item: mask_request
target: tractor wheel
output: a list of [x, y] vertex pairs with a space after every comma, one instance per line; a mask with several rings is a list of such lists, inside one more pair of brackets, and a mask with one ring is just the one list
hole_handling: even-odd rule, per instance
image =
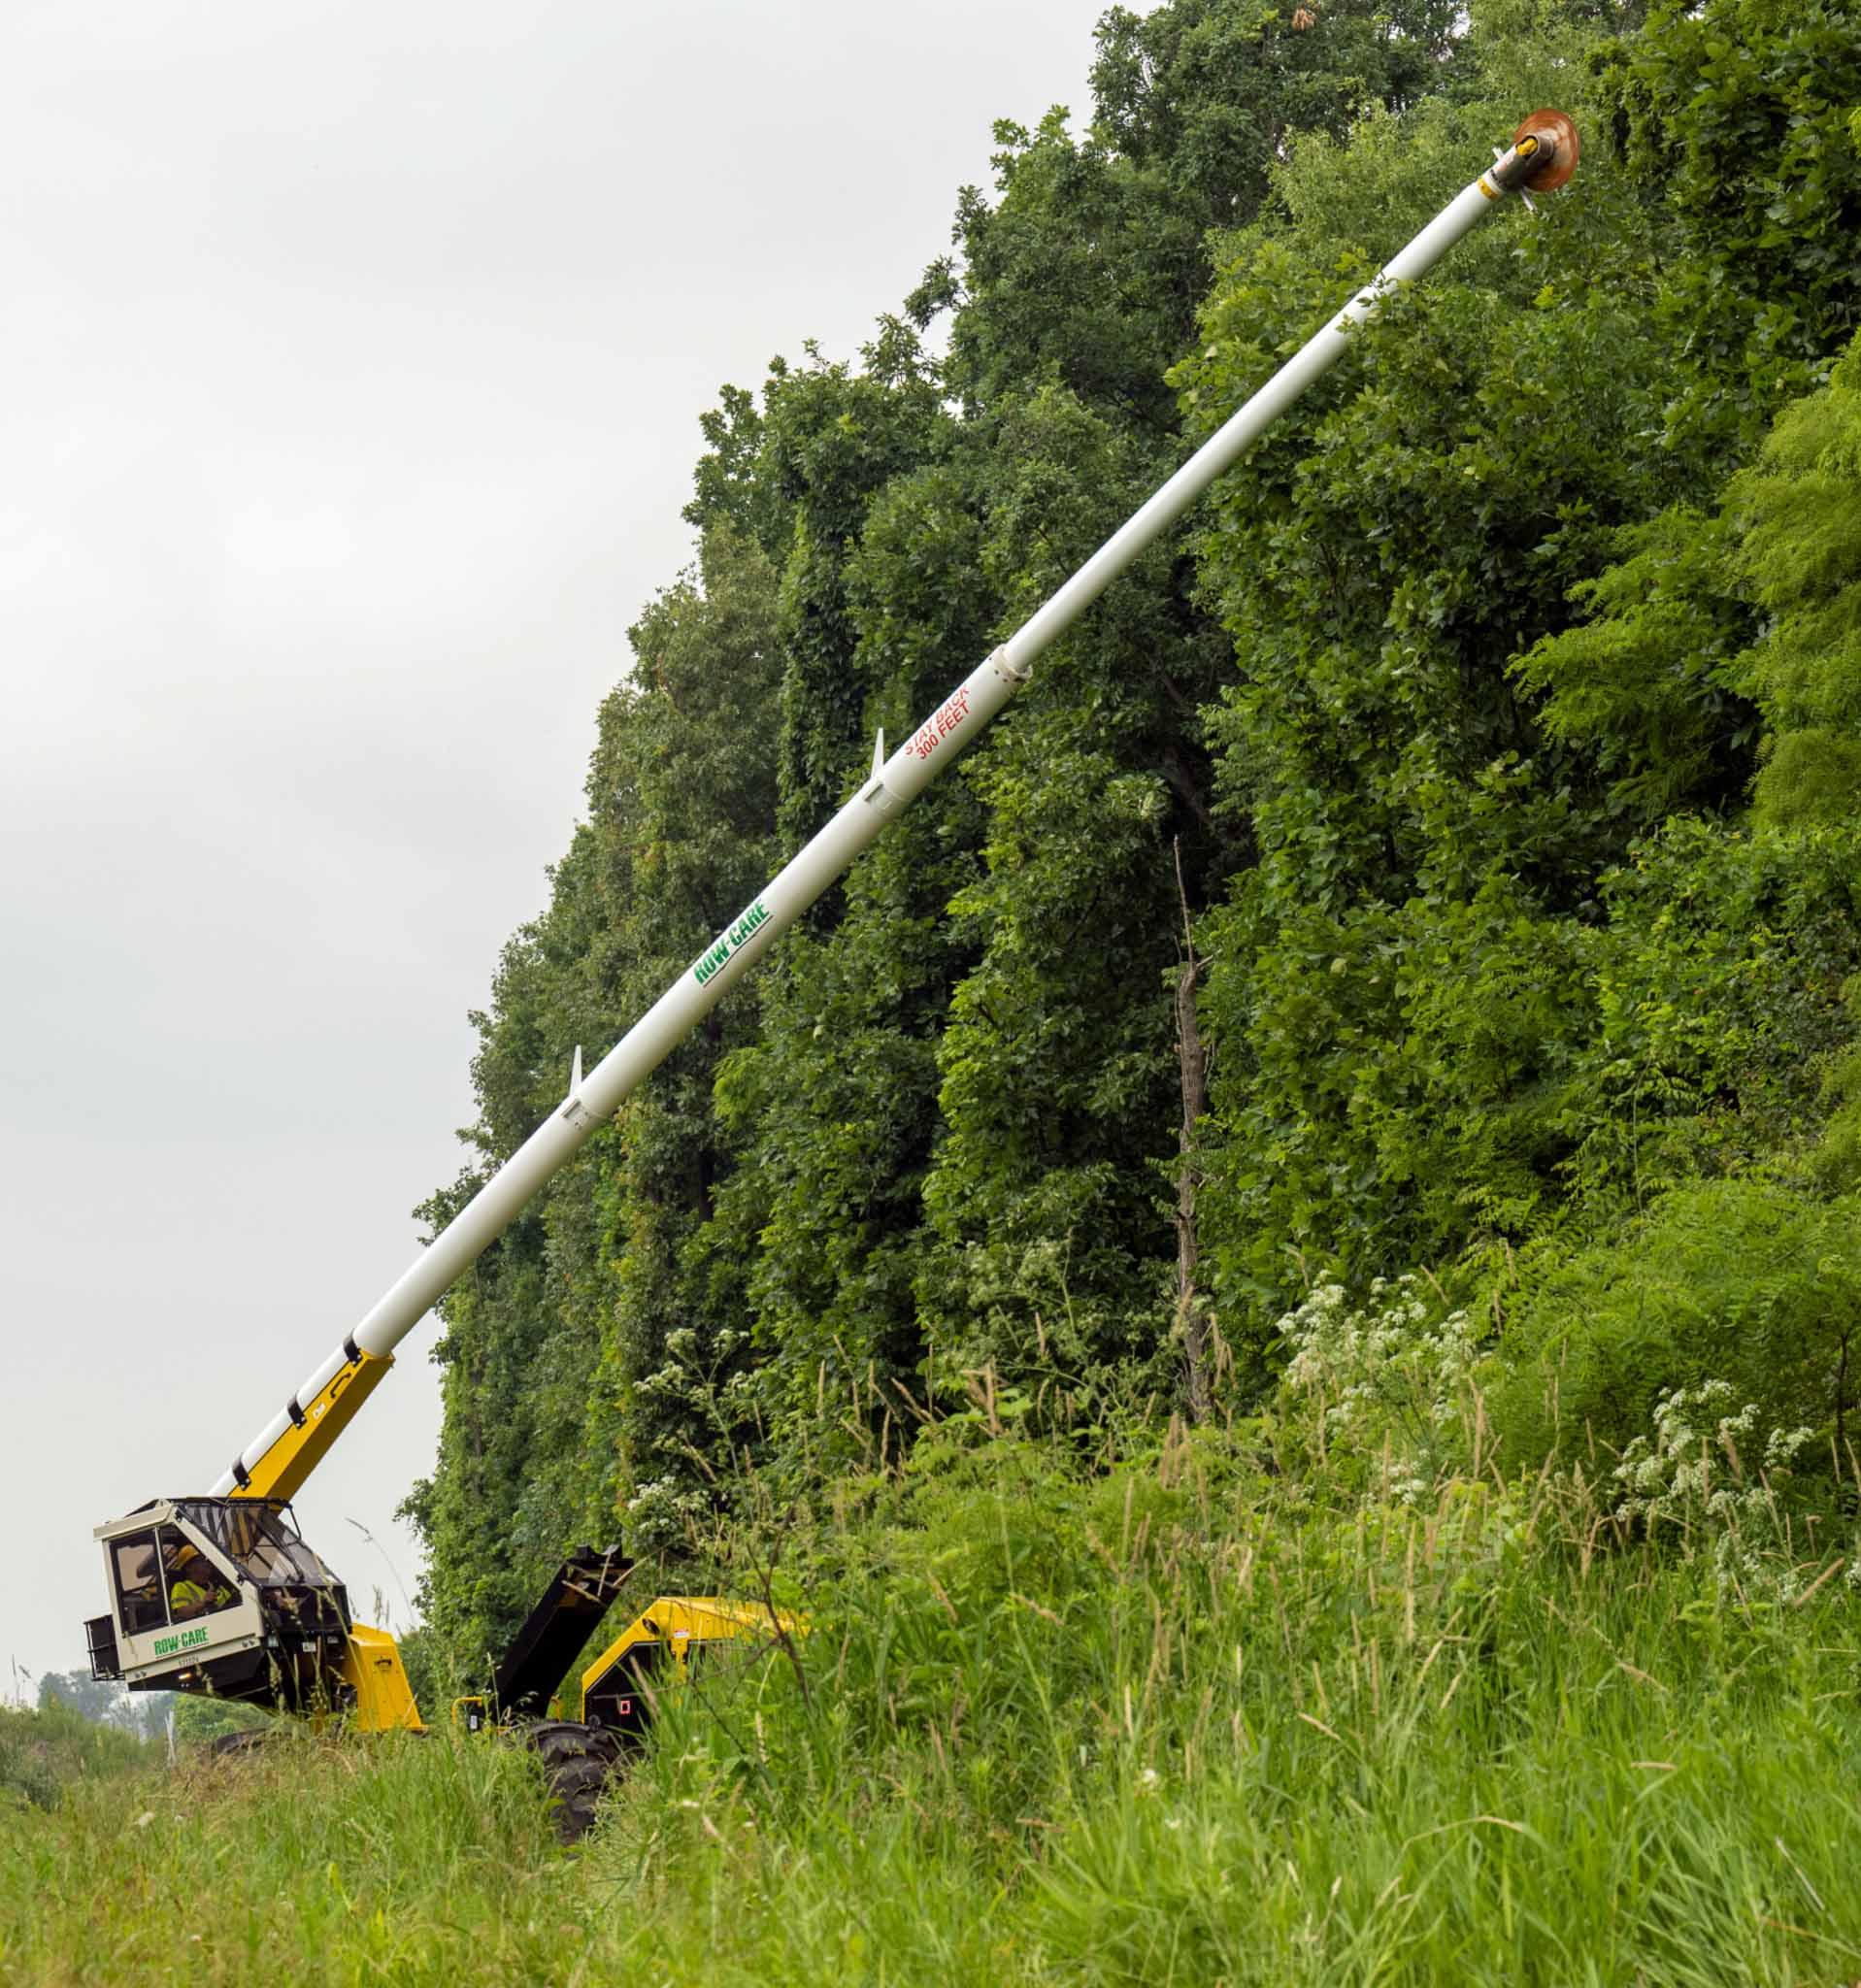
[[208, 1749], [211, 1757], [219, 1760], [242, 1757], [257, 1750], [281, 1737], [279, 1730], [271, 1726], [224, 1733], [213, 1739]]
[[593, 1823], [598, 1801], [620, 1761], [616, 1735], [603, 1728], [568, 1721], [545, 1721], [529, 1726], [524, 1733], [524, 1740], [541, 1758], [550, 1793], [559, 1835], [565, 1843], [579, 1842]]

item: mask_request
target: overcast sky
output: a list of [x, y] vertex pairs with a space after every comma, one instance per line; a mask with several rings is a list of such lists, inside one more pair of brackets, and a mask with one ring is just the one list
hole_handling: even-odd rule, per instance
[[[9, 0], [0, 17], [0, 1310], [6, 1356], [0, 1657], [31, 1675], [83, 1663], [82, 1619], [106, 1606], [92, 1527], [153, 1495], [202, 1491], [415, 1254], [414, 1204], [458, 1170], [472, 1032], [502, 941], [538, 909], [576, 816], [598, 700], [625, 666], [624, 626], [691, 551], [681, 520], [703, 409], [810, 336], [848, 356], [947, 244], [957, 186], [986, 180], [991, 119], [1084, 105], [1097, 0], [622, 4], [622, 0]], [[432, 1460], [439, 1412], [430, 1321], [298, 1503], [306, 1533], [365, 1601], [378, 1585], [403, 1627], [417, 1552], [391, 1509]]]

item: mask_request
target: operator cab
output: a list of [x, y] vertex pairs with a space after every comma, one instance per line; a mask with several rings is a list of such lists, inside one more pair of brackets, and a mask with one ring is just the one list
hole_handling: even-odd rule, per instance
[[341, 1705], [340, 1672], [351, 1628], [346, 1590], [298, 1534], [288, 1505], [261, 1499], [195, 1498], [156, 1500], [95, 1531], [105, 1555], [112, 1612], [86, 1622], [93, 1677], [123, 1682], [130, 1690], [180, 1690], [257, 1703], [292, 1711]]

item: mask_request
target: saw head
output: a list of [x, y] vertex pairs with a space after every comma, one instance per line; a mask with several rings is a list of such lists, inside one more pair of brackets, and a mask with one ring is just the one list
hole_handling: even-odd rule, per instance
[[1532, 112], [1520, 124], [1512, 139], [1514, 148], [1531, 136], [1548, 141], [1551, 154], [1545, 165], [1524, 180], [1523, 184], [1529, 191], [1545, 192], [1559, 189], [1569, 182], [1576, 168], [1579, 153], [1579, 141], [1576, 125], [1568, 115], [1556, 109], [1546, 108]]

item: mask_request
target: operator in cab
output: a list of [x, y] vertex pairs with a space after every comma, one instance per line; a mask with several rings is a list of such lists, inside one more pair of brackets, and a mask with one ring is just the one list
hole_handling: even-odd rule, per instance
[[179, 1622], [229, 1606], [235, 1598], [221, 1574], [195, 1550], [187, 1548], [171, 1569], [168, 1595], [171, 1621]]

